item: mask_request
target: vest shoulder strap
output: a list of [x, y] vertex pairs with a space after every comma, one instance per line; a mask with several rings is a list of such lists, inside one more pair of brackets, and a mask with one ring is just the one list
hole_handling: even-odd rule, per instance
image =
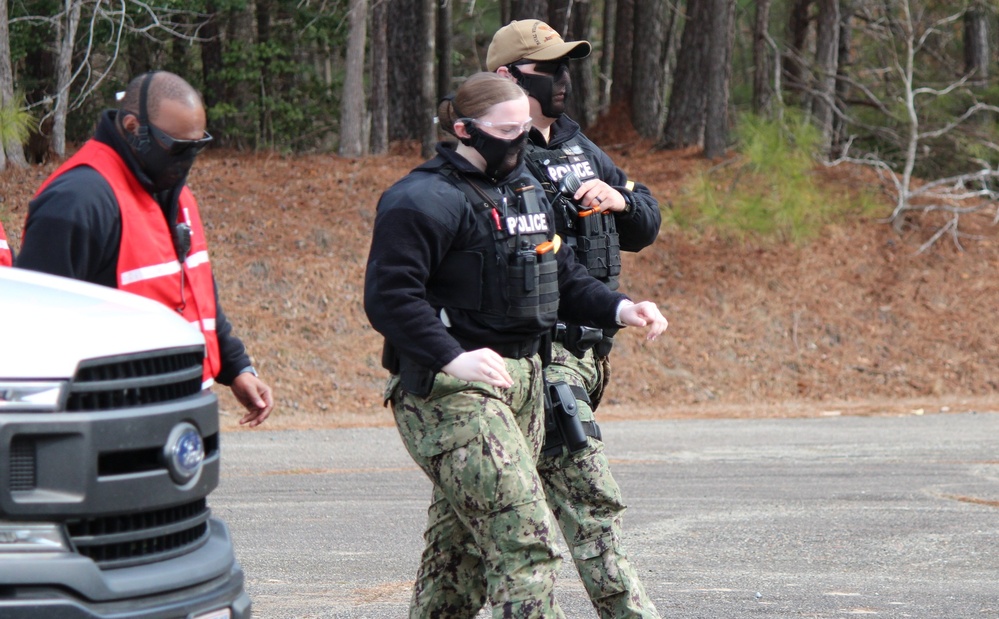
[[494, 208], [497, 206], [496, 202], [491, 198], [485, 190], [477, 185], [472, 179], [461, 173], [451, 164], [446, 163], [440, 166], [438, 172], [457, 188], [463, 191], [473, 207]]

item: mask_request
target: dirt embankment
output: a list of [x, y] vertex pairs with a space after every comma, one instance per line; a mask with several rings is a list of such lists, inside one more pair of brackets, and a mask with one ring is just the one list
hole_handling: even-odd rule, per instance
[[[687, 233], [665, 226], [658, 241], [644, 252], [625, 256], [622, 288], [634, 298], [657, 300], [671, 322], [666, 337], [647, 345], [637, 332], [619, 335], [613, 359], [614, 380], [602, 408], [602, 418], [710, 416], [741, 417], [995, 409], [999, 401], [999, 336], [994, 309], [999, 303], [999, 245], [990, 217], [962, 224], [983, 238], [967, 241], [963, 253], [945, 239], [923, 255], [915, 251], [929, 233], [917, 225], [901, 237], [881, 222], [861, 221], [830, 227], [807, 246], [743, 243]], [[362, 308], [363, 276], [375, 206], [380, 192], [421, 161], [412, 148], [383, 157], [345, 159], [330, 155], [289, 156], [209, 151], [198, 162], [189, 182], [201, 202], [224, 308], [250, 350], [262, 375], [275, 389], [279, 406], [268, 426], [291, 427], [391, 424], [391, 414], [381, 406], [380, 336], [369, 327]], [[664, 204], [679, 191], [684, 178], [708, 165], [695, 152], [661, 153], [630, 137], [594, 134], [624, 170], [649, 186]], [[0, 216], [15, 244], [30, 196], [54, 166], [0, 174]], [[838, 169], [821, 173], [844, 191], [870, 177]], [[235, 426], [235, 402], [221, 388], [226, 425]]]

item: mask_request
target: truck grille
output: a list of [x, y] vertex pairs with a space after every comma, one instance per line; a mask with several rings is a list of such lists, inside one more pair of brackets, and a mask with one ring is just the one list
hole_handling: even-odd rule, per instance
[[27, 438], [17, 436], [11, 441], [9, 457], [9, 473], [8, 486], [11, 492], [28, 491], [35, 489], [36, 485], [37, 467], [36, 451], [34, 442]]
[[211, 513], [204, 498], [190, 503], [169, 508], [131, 514], [115, 515], [68, 522], [67, 527], [72, 542], [79, 553], [93, 559], [101, 569], [120, 568], [159, 561], [190, 552], [207, 541], [209, 534], [207, 522]]
[[102, 411], [146, 405], [179, 399], [199, 393], [202, 387], [203, 347], [165, 350], [87, 360], [81, 363], [72, 384], [67, 404], [67, 411]]

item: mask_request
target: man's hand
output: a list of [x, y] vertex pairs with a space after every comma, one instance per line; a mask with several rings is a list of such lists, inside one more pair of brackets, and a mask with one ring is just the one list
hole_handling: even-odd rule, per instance
[[629, 301], [623, 301], [619, 313], [619, 320], [622, 325], [639, 327], [648, 326], [646, 340], [654, 340], [668, 328], [668, 321], [661, 313], [655, 303], [648, 301], [633, 304]]
[[619, 191], [600, 179], [592, 179], [583, 183], [573, 196], [576, 201], [587, 209], [592, 209], [599, 213], [607, 211], [619, 212], [627, 209], [627, 202], [624, 197]]
[[238, 421], [242, 425], [247, 424], [251, 427], [256, 427], [265, 421], [273, 408], [273, 401], [271, 388], [251, 372], [243, 372], [236, 377], [231, 386], [232, 393], [248, 412]]

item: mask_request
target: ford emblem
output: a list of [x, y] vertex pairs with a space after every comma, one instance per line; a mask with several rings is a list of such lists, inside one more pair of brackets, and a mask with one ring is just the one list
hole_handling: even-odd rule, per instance
[[200, 434], [195, 426], [187, 422], [179, 424], [172, 429], [164, 447], [163, 458], [173, 480], [178, 484], [185, 484], [196, 478], [200, 473], [205, 457], [204, 444]]

